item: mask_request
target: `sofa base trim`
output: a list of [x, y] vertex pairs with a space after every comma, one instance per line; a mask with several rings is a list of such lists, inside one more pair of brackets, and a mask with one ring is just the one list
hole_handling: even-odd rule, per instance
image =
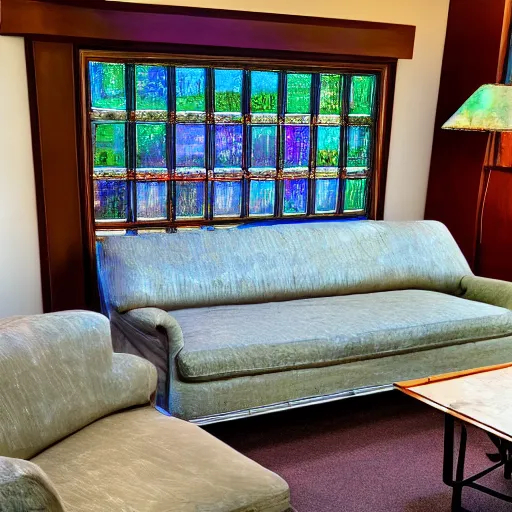
[[364, 396], [393, 390], [393, 384], [384, 384], [386, 385], [368, 386], [346, 390], [326, 395], [321, 395], [298, 399], [242, 410], [216, 414], [189, 420], [189, 422], [199, 425], [205, 425], [229, 421], [266, 414], [283, 411], [316, 404], [320, 404], [358, 396]]

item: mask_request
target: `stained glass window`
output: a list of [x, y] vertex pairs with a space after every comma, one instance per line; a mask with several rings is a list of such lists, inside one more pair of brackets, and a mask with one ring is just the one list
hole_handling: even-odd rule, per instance
[[95, 218], [99, 227], [106, 230], [121, 222], [137, 227], [172, 228], [176, 226], [263, 218], [306, 218], [318, 216], [350, 216], [366, 214], [372, 173], [379, 76], [375, 73], [322, 72], [296, 69], [288, 70], [230, 65], [223, 67], [192, 60], [184, 64], [162, 61], [114, 61], [110, 55], [108, 60], [90, 59], [87, 66], [92, 188]]

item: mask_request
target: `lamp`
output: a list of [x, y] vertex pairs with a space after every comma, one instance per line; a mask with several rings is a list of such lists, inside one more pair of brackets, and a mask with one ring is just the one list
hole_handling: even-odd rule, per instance
[[512, 86], [501, 84], [485, 84], [478, 88], [448, 120], [443, 125], [441, 129], [491, 132], [492, 136], [488, 143], [484, 161], [484, 172], [482, 178], [479, 198], [477, 224], [477, 245], [475, 249], [475, 266], [478, 270], [480, 259], [480, 248], [482, 240], [483, 218], [486, 197], [492, 169], [500, 169], [497, 165], [497, 147], [495, 133], [500, 132], [512, 131]]

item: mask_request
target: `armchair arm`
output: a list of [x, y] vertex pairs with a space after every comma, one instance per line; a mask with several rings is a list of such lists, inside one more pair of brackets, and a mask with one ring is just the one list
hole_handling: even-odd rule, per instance
[[461, 282], [461, 286], [463, 294], [462, 298], [485, 303], [505, 308], [512, 310], [512, 283], [504, 281], [475, 276], [465, 276]]
[[64, 512], [64, 507], [60, 498], [52, 483], [48, 477], [39, 466], [31, 462], [25, 460], [0, 456], [0, 510], [7, 512], [14, 512], [27, 510], [43, 510], [49, 512]]

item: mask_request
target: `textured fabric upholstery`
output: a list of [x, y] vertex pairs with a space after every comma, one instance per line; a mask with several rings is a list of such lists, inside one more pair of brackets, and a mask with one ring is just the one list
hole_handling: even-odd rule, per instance
[[20, 512], [33, 511], [56, 512], [65, 512], [60, 498], [53, 484], [45, 473], [35, 464], [26, 460], [4, 457], [0, 457], [0, 510], [3, 512]]
[[465, 276], [461, 283], [463, 297], [470, 300], [477, 301], [498, 306], [512, 310], [512, 285], [510, 282], [474, 276]]
[[[170, 395], [168, 407], [173, 411], [173, 415], [189, 419], [200, 419], [213, 415], [235, 411], [249, 411], [254, 414], [262, 406], [273, 405], [277, 408], [288, 406], [292, 400], [307, 405], [309, 397], [319, 397], [368, 386], [388, 385], [394, 382], [425, 377], [438, 374], [475, 368], [512, 361], [512, 337], [505, 337], [406, 353], [315, 368], [308, 368], [207, 381], [194, 382], [181, 380], [175, 368], [172, 369]], [[304, 421], [315, 411], [304, 411]]]
[[142, 359], [126, 354], [112, 354], [109, 322], [105, 317], [96, 313], [76, 311], [14, 318], [1, 321], [0, 329], [0, 455], [12, 457], [29, 458], [53, 443], [105, 415], [127, 407], [147, 403], [156, 386], [156, 371], [153, 365]]
[[148, 407], [115, 414], [100, 420], [45, 451], [33, 459], [50, 477], [58, 489], [67, 510], [71, 512], [117, 512], [122, 510], [144, 512], [285, 512], [289, 506], [289, 492], [287, 484], [279, 477], [238, 453], [196, 426], [174, 418], [167, 417]]
[[298, 224], [209, 231], [201, 230], [174, 234], [106, 237], [99, 247], [98, 258], [103, 299], [110, 311], [124, 312], [135, 308], [154, 307], [167, 310], [195, 307], [276, 301], [400, 289], [417, 288], [455, 294], [460, 292], [460, 279], [471, 272], [462, 254], [446, 228], [438, 222], [385, 222], [362, 221], [315, 224]]
[[178, 355], [178, 367], [184, 380], [213, 380], [226, 377], [257, 374], [288, 369], [312, 367], [424, 348], [512, 334], [512, 312], [506, 309], [435, 292], [419, 290], [395, 291], [258, 304], [189, 309], [171, 312], [181, 327], [185, 343]]

